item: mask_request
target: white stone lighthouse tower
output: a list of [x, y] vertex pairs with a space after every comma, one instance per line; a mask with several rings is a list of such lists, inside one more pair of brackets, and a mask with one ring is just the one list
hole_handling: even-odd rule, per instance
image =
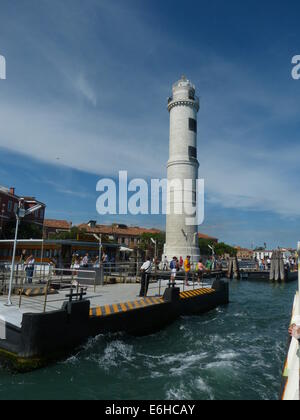
[[[168, 108], [170, 115], [170, 146], [168, 166], [168, 182], [176, 184], [176, 180], [180, 180], [184, 188], [185, 180], [192, 180], [191, 187], [185, 186], [185, 191], [190, 199], [193, 206], [196, 207], [197, 196], [196, 191], [196, 179], [198, 179], [198, 174], [199, 164], [197, 158], [197, 114], [199, 110], [199, 99], [195, 95], [195, 87], [184, 75], [180, 80], [173, 85], [172, 97], [168, 100]], [[180, 215], [178, 210], [181, 206], [184, 210], [185, 193], [182, 194], [182, 203], [175, 187], [170, 189], [167, 200], [167, 207], [170, 211], [167, 215], [166, 228], [166, 235], [165, 254], [170, 262], [175, 255], [178, 259], [182, 256], [184, 260], [188, 254], [191, 256], [192, 262], [198, 262], [200, 255], [198, 240], [198, 225], [187, 226], [187, 216], [184, 211]]]

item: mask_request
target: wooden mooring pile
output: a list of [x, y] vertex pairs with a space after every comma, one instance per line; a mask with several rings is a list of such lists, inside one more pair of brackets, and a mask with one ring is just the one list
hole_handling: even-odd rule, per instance
[[271, 261], [270, 274], [270, 280], [273, 281], [285, 281], [286, 279], [286, 273], [283, 256], [282, 252], [279, 250], [275, 250], [272, 255]]
[[235, 279], [240, 280], [240, 272], [239, 265], [237, 257], [230, 258], [228, 266], [227, 278], [231, 279]]

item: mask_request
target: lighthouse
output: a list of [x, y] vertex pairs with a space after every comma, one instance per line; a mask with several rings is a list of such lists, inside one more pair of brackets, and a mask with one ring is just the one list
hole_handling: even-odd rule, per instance
[[[180, 80], [173, 85], [172, 94], [168, 101], [168, 110], [170, 114], [170, 132], [169, 159], [167, 167], [169, 189], [167, 199], [166, 240], [164, 253], [170, 262], [175, 255], [178, 259], [181, 257], [186, 258], [189, 254], [192, 262], [198, 262], [200, 255], [198, 239], [198, 227], [196, 224], [190, 225], [187, 221], [187, 215], [184, 210], [186, 204], [191, 204], [192, 208], [196, 208], [197, 202], [197, 198], [196, 181], [198, 177], [199, 164], [197, 156], [197, 116], [199, 109], [199, 99], [196, 95], [195, 87], [184, 75]], [[180, 185], [182, 186], [182, 192], [179, 191]]]

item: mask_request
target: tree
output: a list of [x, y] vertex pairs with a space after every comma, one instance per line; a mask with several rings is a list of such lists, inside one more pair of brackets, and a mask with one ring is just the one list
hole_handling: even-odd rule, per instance
[[156, 241], [157, 245], [157, 256], [161, 256], [163, 253], [166, 236], [165, 232], [162, 232], [153, 234], [149, 233], [145, 233], [141, 235], [141, 240], [139, 248], [143, 251], [146, 252], [150, 252], [154, 257], [155, 251], [155, 246], [151, 239], [152, 238]]
[[212, 240], [206, 239], [204, 239], [200, 238], [199, 241], [200, 254], [203, 255], [208, 256], [206, 255], [211, 255], [212, 252], [209, 246], [216, 246], [216, 242]]
[[77, 240], [78, 236], [78, 235], [87, 233], [86, 232], [86, 231], [80, 229], [76, 226], [74, 226], [69, 230], [71, 231], [60, 232], [53, 235], [51, 235], [51, 239], [58, 240]]
[[234, 256], [237, 254], [237, 250], [231, 246], [224, 243], [217, 243], [213, 240], [205, 239], [200, 238], [199, 241], [200, 254], [203, 255], [207, 256], [212, 254], [212, 250], [208, 247], [210, 246], [214, 247], [214, 251], [217, 256], [221, 256], [225, 254], [229, 254], [230, 256]]
[[[42, 226], [41, 226], [22, 220], [19, 226], [18, 235], [18, 239], [42, 239]], [[14, 239], [15, 235], [16, 221], [14, 220], [10, 220], [5, 226], [3, 230], [3, 237], [6, 239]]]
[[233, 257], [237, 255], [237, 249], [236, 249], [233, 247], [224, 243], [217, 243], [215, 247], [215, 251], [216, 255], [221, 256], [225, 254], [229, 254], [232, 258]]

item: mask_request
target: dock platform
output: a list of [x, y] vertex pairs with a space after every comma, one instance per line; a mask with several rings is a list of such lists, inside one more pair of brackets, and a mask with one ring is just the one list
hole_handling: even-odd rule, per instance
[[163, 280], [158, 283], [150, 284], [149, 291], [146, 297], [139, 297], [140, 284], [120, 284], [91, 287], [70, 293], [70, 289], [62, 289], [54, 294], [34, 296], [27, 295], [19, 296], [15, 294], [12, 298], [13, 306], [5, 306], [7, 296], [0, 296], [0, 356], [16, 369], [20, 371], [32, 370], [71, 353], [89, 338], [106, 333], [122, 332], [137, 336], [151, 334], [163, 328], [174, 321], [182, 315], [193, 315], [207, 312], [221, 305], [229, 303], [229, 287], [227, 281], [216, 279], [212, 284], [205, 281], [200, 285], [192, 282], [188, 288], [180, 281], [176, 287], [169, 287], [169, 280]]

